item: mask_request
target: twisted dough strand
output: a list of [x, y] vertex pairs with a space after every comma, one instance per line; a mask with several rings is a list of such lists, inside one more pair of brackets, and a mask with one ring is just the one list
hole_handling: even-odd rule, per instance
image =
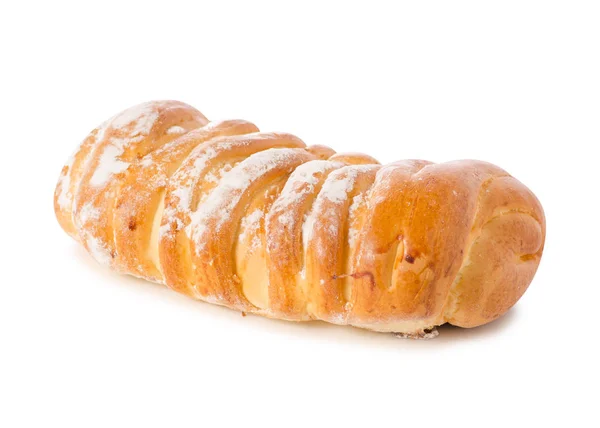
[[55, 209], [60, 225], [99, 261], [120, 271], [161, 283], [192, 297], [240, 310], [288, 320], [317, 320], [419, 336], [445, 322], [467, 327], [483, 324], [503, 314], [520, 298], [532, 279], [541, 257], [545, 233], [545, 221], [541, 205], [528, 189], [501, 169], [483, 162], [463, 161], [434, 164], [423, 161], [402, 161], [382, 166], [370, 156], [355, 153], [337, 154], [327, 146], [308, 146], [290, 134], [260, 132], [254, 124], [239, 120], [210, 122], [196, 109], [174, 100], [145, 103], [115, 116], [91, 132], [62, 171], [55, 193]]

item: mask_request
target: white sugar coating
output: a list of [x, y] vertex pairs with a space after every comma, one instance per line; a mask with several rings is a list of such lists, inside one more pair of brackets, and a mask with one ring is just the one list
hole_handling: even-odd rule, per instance
[[81, 209], [74, 218], [74, 222], [77, 228], [82, 241], [86, 243], [89, 252], [98, 263], [105, 265], [109, 265], [112, 259], [109, 251], [105, 243], [99, 238], [94, 236], [90, 231], [86, 229], [86, 223], [99, 220], [102, 212], [90, 202], [84, 204]]
[[180, 126], [171, 126], [171, 127], [167, 129], [166, 133], [169, 134], [181, 134], [186, 132], [185, 128], [184, 128]]
[[349, 193], [354, 186], [356, 178], [358, 177], [360, 173], [371, 171], [378, 166], [370, 165], [350, 165], [342, 168], [329, 175], [322, 188], [321, 193], [323, 197], [334, 203], [343, 203], [347, 198]]
[[328, 180], [324, 185], [322, 190], [324, 197], [332, 202], [336, 203], [340, 203], [346, 200], [348, 195], [348, 192], [351, 191], [354, 184], [354, 176], [349, 176], [341, 179]]
[[[86, 138], [70, 156], [66, 164], [67, 170], [65, 174], [61, 174], [58, 185], [59, 191], [57, 202], [62, 210], [71, 210], [72, 208], [74, 196], [71, 187], [72, 169], [77, 155], [82, 148], [87, 138]], [[91, 159], [91, 156], [94, 151], [93, 149], [103, 140], [109, 121], [105, 121], [92, 132], [94, 139], [93, 146], [88, 151], [85, 158], [81, 162], [82, 166], [82, 170], [85, 170]], [[76, 183], [77, 186], [80, 183]]]
[[358, 232], [357, 227], [353, 224], [356, 218], [357, 211], [361, 205], [365, 202], [363, 194], [357, 194], [353, 199], [352, 203], [349, 210], [349, 225], [350, 223], [348, 234], [349, 247], [355, 247], [354, 246]]
[[[340, 168], [330, 174], [327, 178], [315, 202], [313, 209], [304, 222], [302, 228], [303, 247], [305, 251], [311, 238], [315, 223], [315, 213], [322, 213], [322, 205], [326, 200], [338, 204], [348, 200], [348, 193], [352, 191], [357, 177], [363, 172], [368, 172], [379, 167], [375, 165], [352, 165]], [[336, 216], [336, 211], [330, 208], [319, 221], [334, 219]], [[327, 228], [327, 232], [331, 235], [335, 235], [339, 232], [339, 228], [334, 224], [330, 224]], [[321, 254], [324, 248], [318, 248], [317, 251]], [[361, 203], [357, 201], [357, 204]]]
[[[343, 202], [348, 199], [348, 194], [354, 186], [355, 180], [362, 168], [355, 166], [348, 166], [339, 169], [330, 174], [323, 185], [315, 203], [312, 211], [303, 225], [303, 239], [304, 247], [306, 250], [308, 242], [312, 236], [312, 231], [314, 227], [315, 219], [315, 213], [321, 212], [322, 203], [327, 200], [337, 204]], [[335, 210], [329, 210], [323, 219], [328, 221], [335, 216]], [[337, 228], [333, 224], [328, 227], [328, 232], [332, 235], [337, 234]]]
[[219, 177], [215, 174], [212, 171], [204, 176], [204, 180], [207, 182], [213, 183], [217, 183], [219, 181]]
[[61, 173], [58, 184], [57, 186], [59, 190], [57, 200], [59, 207], [63, 210], [71, 209], [72, 205], [73, 197], [70, 189], [71, 181], [71, 177], [72, 169], [76, 154], [79, 150], [78, 148], [77, 152], [72, 154], [68, 160], [66, 166], [67, 168], [66, 173]]
[[385, 192], [378, 192], [378, 196], [373, 198], [369, 198], [369, 204], [377, 205], [386, 201], [387, 197], [388, 191], [391, 187], [393, 182], [392, 179], [392, 169], [383, 168], [376, 176], [375, 181], [372, 187], [374, 189], [385, 189]]
[[[185, 181], [177, 189], [172, 192], [173, 195], [178, 197], [178, 211], [189, 212], [191, 203], [191, 197], [193, 189], [194, 179], [202, 175], [209, 161], [218, 156], [218, 153], [213, 146], [206, 148], [199, 146], [191, 152], [190, 156], [193, 156], [197, 154], [198, 150], [205, 151], [200, 156], [196, 156], [191, 167], [181, 171], [180, 175], [184, 175]], [[218, 145], [217, 148], [221, 148], [222, 145]]]
[[338, 230], [338, 229], [337, 225], [333, 224], [330, 224], [328, 228], [328, 231], [330, 235], [334, 235], [337, 234]]
[[308, 244], [312, 236], [313, 229], [315, 224], [315, 219], [311, 212], [304, 220], [302, 226], [302, 237], [304, 252], [308, 248]]
[[211, 294], [200, 296], [198, 296], [201, 300], [207, 302], [207, 303], [216, 304], [222, 305], [224, 302], [224, 297], [219, 293], [217, 293], [213, 291]]
[[[271, 138], [273, 134], [264, 133], [260, 135], [254, 134], [235, 136], [222, 137], [210, 146], [208, 147], [201, 144], [194, 149], [189, 156], [195, 160], [191, 168], [182, 168], [176, 173], [175, 180], [183, 178], [184, 182], [177, 190], [177, 195], [179, 198], [178, 211], [189, 212], [191, 203], [190, 198], [195, 180], [198, 177], [204, 176], [204, 171], [209, 163], [216, 158], [223, 152], [229, 150], [234, 146], [251, 146], [257, 138], [266, 139]], [[217, 182], [229, 171], [230, 165], [226, 165], [221, 171], [220, 169], [218, 177], [211, 173], [204, 178], [205, 180]], [[211, 122], [204, 127], [211, 128], [217, 126], [220, 122]]]
[[[189, 175], [196, 176], [200, 172], [204, 170], [208, 162], [216, 157], [218, 153], [213, 146], [206, 148], [201, 156], [196, 157], [193, 164], [192, 169], [189, 173]], [[225, 149], [230, 146], [229, 142], [224, 144], [220, 144], [215, 148], [220, 149]]]
[[[167, 222], [167, 223], [162, 224], [159, 228], [159, 239], [163, 238], [165, 235], [169, 235], [169, 233], [171, 230], [171, 224]], [[164, 211], [163, 214], [164, 216]]]
[[97, 221], [100, 217], [100, 209], [96, 207], [91, 202], [87, 202], [89, 203], [84, 204], [78, 214], [78, 223], [81, 227], [90, 221]]
[[360, 194], [355, 195], [352, 201], [352, 203], [349, 210], [350, 216], [352, 218], [356, 215], [356, 211], [364, 201], [364, 198], [362, 193], [358, 193]]
[[331, 314], [327, 317], [327, 321], [334, 324], [340, 325], [344, 325], [345, 323], [345, 317], [343, 313], [334, 313], [336, 314]]
[[97, 262], [103, 265], [109, 265], [111, 261], [111, 256], [105, 245], [97, 238], [88, 233], [85, 233], [87, 239], [85, 239], [89, 252], [94, 258]]
[[264, 217], [264, 212], [259, 209], [255, 209], [252, 213], [248, 215], [243, 218], [241, 226], [242, 232], [239, 236], [239, 241], [243, 242], [248, 235], [253, 236], [249, 247], [253, 250], [261, 246], [261, 240], [257, 233], [261, 225], [261, 221]]
[[294, 217], [291, 212], [285, 212], [279, 216], [278, 219], [279, 223], [283, 224], [285, 226], [290, 226], [292, 225], [294, 221]]
[[159, 238], [166, 237], [164, 236], [171, 237], [171, 224], [175, 222], [176, 230], [181, 230], [184, 226], [183, 222], [178, 218], [174, 217], [171, 213], [167, 214], [166, 208], [163, 214], [163, 218], [168, 215], [172, 217], [166, 222], [160, 226], [159, 231]]
[[[130, 138], [111, 138], [112, 148], [107, 147], [102, 154], [90, 181], [90, 185], [97, 187], [105, 185], [112, 175], [127, 168], [128, 164], [117, 158], [123, 153], [127, 145], [142, 140], [144, 135], [148, 135], [159, 116], [157, 108], [165, 104], [164, 102], [148, 102], [128, 109], [104, 122], [91, 133], [95, 140], [85, 158], [80, 163], [80, 170], [85, 172], [95, 153], [95, 149], [104, 139], [108, 129], [121, 130], [131, 136]], [[71, 189], [72, 169], [75, 158], [83, 146], [83, 142], [67, 162], [67, 173], [60, 176], [58, 186], [59, 190], [57, 201], [61, 209], [67, 210], [72, 208], [75, 191]]]
[[[106, 132], [110, 125], [112, 120], [114, 117], [109, 119], [104, 122], [98, 127], [94, 137], [95, 139], [95, 145], [99, 144], [104, 139]], [[92, 151], [90, 151], [91, 155]]]
[[106, 185], [109, 180], [114, 174], [119, 173], [125, 170], [129, 167], [129, 163], [121, 161], [118, 158], [124, 151], [123, 147], [112, 145], [108, 145], [104, 150], [100, 157], [95, 170], [89, 182], [90, 185], [96, 187], [101, 187]]
[[243, 241], [248, 234], [255, 235], [259, 228], [261, 219], [264, 217], [264, 213], [261, 209], [256, 209], [250, 214], [243, 217], [241, 225], [242, 232], [239, 236], [239, 240]]
[[[314, 185], [318, 183], [319, 179], [316, 175], [318, 174], [322, 174], [334, 163], [322, 160], [314, 160], [301, 165], [291, 174], [284, 187], [280, 195], [276, 201], [274, 206], [279, 206], [286, 207], [300, 199], [300, 196], [314, 191]], [[303, 184], [309, 184], [300, 190], [298, 188]]]
[[[313, 211], [319, 213], [319, 223], [321, 224], [325, 223], [325, 224], [329, 223], [326, 229], [327, 233], [337, 241], [340, 230], [340, 226], [338, 217], [338, 213], [334, 209], [330, 208], [324, 213], [320, 210]], [[325, 255], [324, 251], [325, 249], [323, 245], [318, 245], [317, 252], [320, 258]]]
[[209, 222], [214, 221], [210, 228], [210, 232], [219, 231], [229, 219], [231, 213], [239, 203], [243, 194], [251, 184], [265, 174], [275, 169], [298, 153], [298, 149], [281, 148], [283, 149], [270, 149], [256, 153], [247, 158], [226, 174], [218, 185], [204, 202], [200, 204], [198, 210], [192, 214], [190, 224], [187, 228], [188, 234], [196, 244], [196, 252], [202, 251], [206, 243], [206, 234]]
[[211, 183], [218, 183], [226, 173], [232, 169], [232, 167], [230, 164], [226, 164], [226, 165], [216, 171], [216, 173], [212, 172], [210, 172], [204, 176], [204, 181]]
[[154, 162], [154, 161], [152, 157], [153, 156], [147, 155], [139, 162], [140, 165], [146, 168], [151, 166]]
[[[172, 230], [173, 223], [175, 226], [175, 230], [181, 230], [185, 228], [185, 224], [177, 215], [181, 213], [187, 216], [191, 214], [191, 207], [195, 181], [194, 179], [202, 176], [202, 171], [205, 169], [207, 158], [203, 158], [202, 162], [196, 162], [191, 171], [186, 171], [184, 181], [180, 183], [178, 187], [171, 191], [171, 196], [178, 198], [175, 207], [166, 207], [163, 213], [163, 224], [159, 230], [159, 236], [168, 235]], [[202, 195], [199, 204], [205, 199], [207, 195]], [[216, 151], [210, 150], [216, 157]], [[186, 229], [186, 233], [189, 237], [189, 229]]]
[[185, 211], [189, 210], [191, 204], [192, 188], [191, 182], [189, 184], [181, 186], [175, 189], [171, 193], [172, 195], [178, 198], [178, 207], [180, 211]]
[[[199, 146], [191, 152], [190, 156], [196, 156], [191, 168], [182, 169], [176, 173], [174, 179], [183, 178], [183, 182], [176, 189], [171, 192], [172, 195], [178, 198], [177, 209], [167, 208], [163, 214], [167, 224], [178, 221], [177, 230], [182, 228], [181, 221], [175, 217], [178, 212], [191, 213], [191, 200], [195, 178], [202, 176], [209, 162], [218, 156], [221, 151], [231, 148], [232, 144], [227, 141], [222, 141], [214, 146], [206, 147]], [[227, 170], [229, 166], [227, 164], [220, 172], [217, 178], [211, 173], [213, 179], [218, 181]], [[198, 152], [204, 152], [199, 155]]]
[[291, 174], [284, 187], [281, 193], [273, 205], [273, 212], [283, 212], [277, 219], [281, 224], [288, 225], [293, 224], [295, 217], [293, 211], [289, 208], [302, 199], [305, 195], [315, 193], [315, 186], [319, 181], [319, 174], [324, 174], [327, 170], [333, 166], [342, 166], [341, 163], [322, 160], [314, 160], [301, 165]]
[[159, 115], [157, 108], [163, 103], [145, 103], [126, 110], [105, 123], [99, 130], [96, 138], [99, 142], [103, 138], [107, 128], [125, 133], [128, 137], [113, 137], [109, 139], [109, 143], [102, 152], [93, 174], [89, 182], [91, 186], [98, 187], [102, 187], [106, 185], [112, 176], [125, 170], [129, 167], [129, 163], [121, 160], [120, 157], [130, 145], [142, 141], [151, 131]]
[[317, 184], [319, 180], [318, 174], [322, 174], [330, 167], [336, 165], [341, 165], [340, 163], [323, 160], [313, 160], [300, 165], [290, 176], [285, 187], [287, 187], [296, 183], [307, 183], [311, 185]]
[[111, 121], [110, 126], [114, 129], [132, 128], [128, 130], [128, 134], [132, 136], [145, 135], [149, 134], [159, 115], [157, 108], [164, 103], [147, 102], [128, 109], [114, 117]]

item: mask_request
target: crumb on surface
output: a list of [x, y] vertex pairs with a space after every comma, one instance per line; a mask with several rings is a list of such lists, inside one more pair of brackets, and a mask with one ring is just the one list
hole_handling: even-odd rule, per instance
[[415, 333], [393, 333], [395, 337], [401, 338], [419, 340], [428, 340], [437, 337], [439, 333], [436, 327], [430, 329], [426, 329], [421, 332]]

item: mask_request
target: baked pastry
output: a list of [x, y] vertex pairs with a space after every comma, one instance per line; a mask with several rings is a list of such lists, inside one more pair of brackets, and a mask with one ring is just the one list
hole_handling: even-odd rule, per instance
[[121, 272], [158, 282], [193, 298], [260, 315], [294, 321], [316, 320], [417, 337], [431, 335], [435, 327], [447, 322], [462, 327], [474, 327], [495, 320], [514, 305], [528, 287], [540, 262], [545, 236], [545, 220], [542, 207], [531, 191], [503, 170], [488, 163], [468, 160], [436, 164], [416, 159], [381, 165], [370, 156], [354, 153], [340, 154], [325, 146], [308, 146], [291, 134], [260, 132], [254, 124], [241, 120], [210, 122], [195, 108], [175, 100], [144, 103], [120, 113], [93, 130], [63, 168], [55, 192], [55, 210], [59, 224], [99, 262]]

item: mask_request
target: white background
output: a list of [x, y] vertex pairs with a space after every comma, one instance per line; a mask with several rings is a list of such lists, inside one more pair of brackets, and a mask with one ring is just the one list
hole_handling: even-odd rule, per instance
[[[598, 273], [598, 145], [600, 141], [600, 11], [598, 2], [561, 1], [330, 3], [182, 2], [168, 0], [155, 5], [150, 2], [1, 2], [0, 19], [1, 222], [0, 341], [0, 427], [350, 426], [541, 426], [552, 422], [565, 426], [599, 426], [598, 405], [599, 361], [597, 324], [600, 283]], [[503, 319], [472, 331], [444, 326], [434, 341], [417, 341], [317, 323], [300, 325], [262, 319], [195, 302], [159, 286], [114, 274], [100, 267], [60, 229], [53, 216], [52, 193], [63, 163], [85, 135], [103, 120], [129, 106], [150, 99], [178, 99], [196, 106], [210, 119], [241, 118], [253, 121], [263, 130], [289, 131], [311, 144], [327, 144], [340, 151], [364, 151], [385, 162], [406, 158], [422, 158], [437, 161], [477, 157], [500, 165], [534, 190], [545, 208], [548, 225], [547, 247], [538, 273], [524, 297]]]

